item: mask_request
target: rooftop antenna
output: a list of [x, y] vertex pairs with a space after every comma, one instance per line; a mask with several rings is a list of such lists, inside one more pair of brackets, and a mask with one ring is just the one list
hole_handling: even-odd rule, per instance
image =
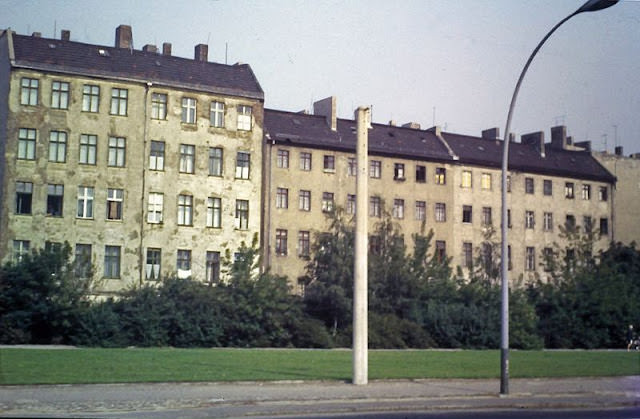
[[437, 107], [433, 106], [433, 121], [432, 126], [435, 126], [436, 124], [436, 108]]
[[225, 42], [225, 65], [229, 64], [228, 63], [228, 42]]
[[614, 143], [616, 148], [618, 147], [618, 143], [617, 128], [618, 128], [617, 124], [615, 124], [613, 125], [614, 131]]
[[606, 152], [608, 151], [607, 144], [607, 134], [603, 134], [602, 137], [603, 138], [604, 150]]
[[566, 115], [560, 115], [554, 117], [555, 126], [557, 126], [560, 124], [564, 125], [565, 123]]
[[53, 37], [51, 38], [55, 39], [56, 38], [57, 28], [57, 20], [54, 19], [54, 24]]

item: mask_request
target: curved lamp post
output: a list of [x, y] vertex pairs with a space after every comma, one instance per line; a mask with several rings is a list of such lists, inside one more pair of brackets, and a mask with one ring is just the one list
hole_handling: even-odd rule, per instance
[[507, 188], [507, 177], [511, 121], [517, 96], [524, 77], [532, 61], [547, 39], [563, 24], [573, 17], [581, 13], [601, 10], [615, 5], [620, 0], [588, 0], [578, 9], [555, 25], [543, 38], [530, 55], [517, 81], [511, 101], [504, 135], [502, 165], [502, 201], [501, 230], [502, 234], [501, 243], [501, 355], [501, 373], [500, 394], [509, 394], [509, 308], [508, 263]]

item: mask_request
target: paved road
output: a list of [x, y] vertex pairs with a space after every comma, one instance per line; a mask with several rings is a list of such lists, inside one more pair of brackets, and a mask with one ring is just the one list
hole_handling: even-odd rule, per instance
[[0, 417], [58, 417], [79, 416], [87, 417], [174, 418], [265, 416], [376, 412], [476, 411], [490, 409], [606, 408], [627, 407], [640, 408], [640, 376], [626, 377], [551, 379], [510, 379], [510, 396], [499, 396], [499, 380], [394, 380], [374, 381], [362, 387], [340, 382], [261, 382], [227, 383], [181, 383], [35, 386], [0, 386]]

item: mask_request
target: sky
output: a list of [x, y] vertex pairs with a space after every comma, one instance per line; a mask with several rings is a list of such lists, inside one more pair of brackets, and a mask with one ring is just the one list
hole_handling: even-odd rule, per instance
[[[499, 127], [502, 136], [515, 83], [526, 61], [537, 44], [556, 23], [580, 7], [585, 0], [227, 0], [192, 0], [185, 2], [170, 0], [0, 0], [0, 28], [10, 28], [20, 34], [42, 33], [42, 37], [59, 38], [61, 29], [71, 30], [71, 41], [113, 46], [118, 24], [132, 25], [134, 48], [170, 42], [173, 55], [193, 59], [195, 44], [209, 44], [209, 61], [232, 64], [238, 62], [250, 64], [264, 90], [266, 108], [290, 111], [311, 110], [313, 101], [336, 95], [339, 117], [352, 119], [357, 106], [371, 106], [373, 122], [420, 123], [423, 129], [439, 124], [445, 131], [477, 136], [486, 128]], [[578, 15], [567, 22], [548, 40], [530, 66], [517, 99], [511, 131], [519, 135], [542, 130], [550, 142], [550, 127], [564, 124], [575, 141], [591, 141], [593, 149], [613, 152], [615, 145], [623, 146], [625, 155], [640, 152], [640, 0], [622, 0], [610, 9]]]

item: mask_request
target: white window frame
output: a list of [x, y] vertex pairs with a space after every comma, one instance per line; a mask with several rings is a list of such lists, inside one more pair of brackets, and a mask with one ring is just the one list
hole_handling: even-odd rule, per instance
[[122, 220], [123, 214], [123, 207], [124, 189], [108, 188], [107, 191], [107, 201], [106, 216], [107, 220]]
[[151, 224], [159, 224], [163, 222], [163, 206], [164, 194], [156, 192], [149, 192], [148, 207], [147, 222]]
[[94, 187], [80, 186], [78, 187], [77, 204], [77, 218], [88, 219], [92, 219], [93, 217]]
[[252, 131], [252, 107], [247, 105], [237, 105], [237, 130], [242, 131]]
[[217, 197], [208, 197], [207, 204], [207, 211], [206, 226], [213, 228], [221, 228], [221, 223], [222, 207], [221, 198]]
[[197, 119], [196, 120], [197, 110], [197, 99], [190, 97], [183, 97], [181, 101], [181, 110], [182, 108], [181, 116], [181, 122], [187, 124], [195, 124]]
[[225, 124], [225, 106], [224, 102], [216, 101], [212, 101], [210, 104], [210, 126], [218, 128], [224, 128]]
[[177, 224], [180, 226], [193, 226], [193, 195], [180, 194], [178, 197], [178, 207]]

